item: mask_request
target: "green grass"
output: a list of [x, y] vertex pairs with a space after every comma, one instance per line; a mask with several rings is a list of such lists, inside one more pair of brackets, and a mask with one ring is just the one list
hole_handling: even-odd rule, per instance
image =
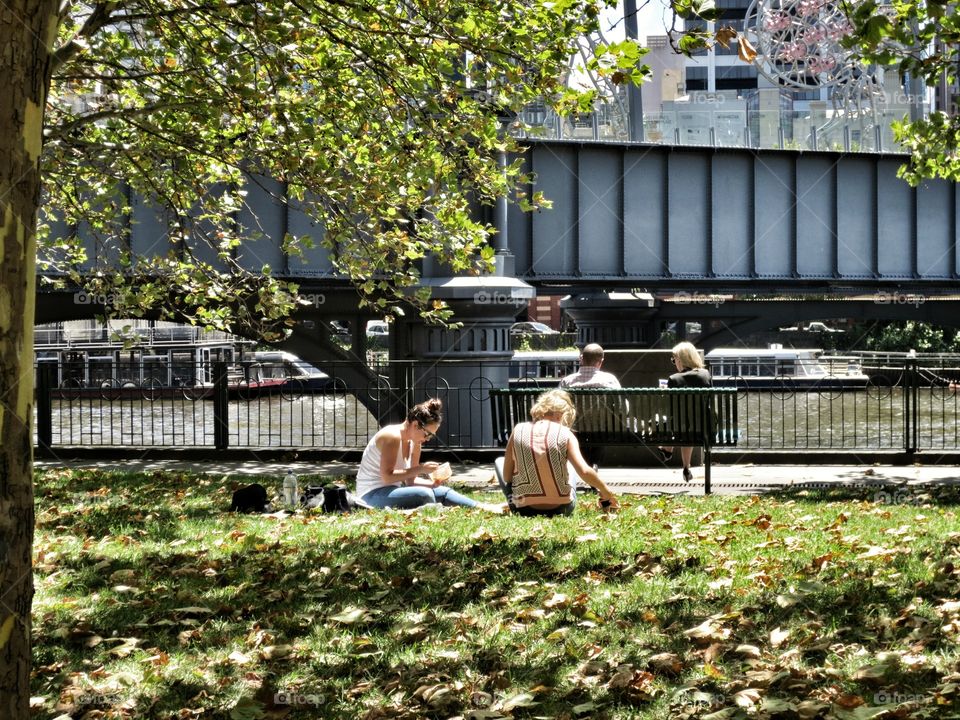
[[572, 518], [497, 517], [458, 508], [437, 514], [382, 511], [276, 519], [226, 513], [232, 488], [225, 478], [168, 473], [143, 475], [57, 470], [38, 474], [33, 698], [38, 717], [177, 718], [703, 718], [960, 718], [960, 532], [957, 488], [899, 497], [908, 503], [879, 504], [875, 489], [749, 497], [627, 497], [621, 513], [609, 517], [584, 504]]

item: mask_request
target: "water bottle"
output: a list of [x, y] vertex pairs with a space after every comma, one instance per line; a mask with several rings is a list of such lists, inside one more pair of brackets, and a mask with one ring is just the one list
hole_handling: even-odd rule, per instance
[[282, 486], [283, 492], [284, 504], [289, 508], [293, 508], [297, 505], [298, 495], [298, 485], [297, 476], [289, 469], [283, 480]]

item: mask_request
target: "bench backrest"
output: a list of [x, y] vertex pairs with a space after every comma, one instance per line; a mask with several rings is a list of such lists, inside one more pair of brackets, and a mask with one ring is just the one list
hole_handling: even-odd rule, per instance
[[[738, 435], [737, 388], [624, 388], [618, 389], [568, 388], [578, 414], [573, 428], [582, 443], [597, 444], [661, 444], [708, 446], [736, 446]], [[505, 388], [490, 390], [495, 437], [504, 445], [514, 425], [530, 419], [529, 411], [543, 390], [532, 388]]]

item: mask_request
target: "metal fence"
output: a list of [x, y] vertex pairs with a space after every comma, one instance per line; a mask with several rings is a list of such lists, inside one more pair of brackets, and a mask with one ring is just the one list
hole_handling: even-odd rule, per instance
[[[559, 377], [573, 370], [574, 361], [545, 361], [541, 363], [484, 362], [389, 362], [368, 369], [360, 363], [325, 364], [327, 376], [322, 382], [288, 381], [269, 384], [251, 376], [239, 381], [223, 367], [217, 368], [211, 385], [159, 386], [148, 381], [119, 388], [109, 383], [88, 387], [58, 387], [55, 363], [42, 363], [38, 369], [36, 430], [38, 446], [52, 448], [78, 446], [158, 448], [299, 448], [362, 449], [381, 423], [401, 420], [408, 407], [429, 397], [441, 397], [446, 415], [436, 442], [439, 447], [472, 449], [496, 447], [489, 390], [509, 382], [546, 388], [555, 386]], [[789, 385], [761, 390], [742, 388], [738, 396], [740, 450], [960, 450], [960, 430], [957, 423], [960, 398], [948, 385], [948, 378], [960, 376], [958, 368], [921, 366], [905, 361], [892, 373], [897, 385], [871, 384], [861, 389], [796, 389]]]

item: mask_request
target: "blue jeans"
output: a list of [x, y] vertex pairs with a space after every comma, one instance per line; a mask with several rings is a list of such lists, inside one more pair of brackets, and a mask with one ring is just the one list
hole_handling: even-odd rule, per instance
[[471, 499], [446, 486], [441, 485], [433, 488], [425, 486], [387, 486], [375, 489], [363, 495], [361, 500], [378, 509], [391, 508], [409, 509], [432, 503], [441, 503], [446, 506], [478, 507], [478, 503]]

